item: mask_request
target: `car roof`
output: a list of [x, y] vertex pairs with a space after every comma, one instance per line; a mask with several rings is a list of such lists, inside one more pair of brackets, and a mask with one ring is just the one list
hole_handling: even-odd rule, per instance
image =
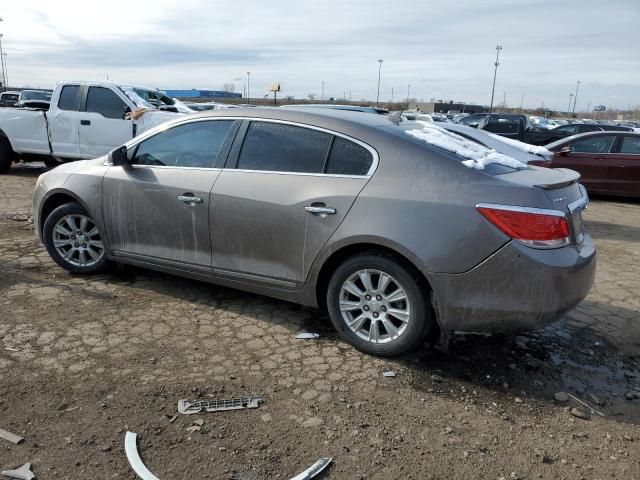
[[571, 142], [575, 140], [584, 138], [600, 136], [614, 136], [619, 135], [640, 137], [640, 133], [635, 132], [631, 131], [599, 131], [587, 132], [566, 137], [563, 138], [545, 145], [547, 148]]
[[194, 115], [194, 117], [236, 117], [259, 118], [288, 121], [329, 128], [337, 128], [356, 125], [363, 127], [375, 128], [385, 126], [395, 125], [394, 120], [388, 116], [371, 113], [326, 108], [320, 109], [312, 107], [307, 109], [302, 107], [293, 109], [269, 107], [254, 107], [252, 108], [241, 108], [203, 112]]

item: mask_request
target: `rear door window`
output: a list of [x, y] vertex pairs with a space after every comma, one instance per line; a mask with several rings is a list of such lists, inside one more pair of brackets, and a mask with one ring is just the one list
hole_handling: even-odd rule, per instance
[[623, 136], [622, 141], [620, 149], [620, 153], [627, 154], [633, 154], [640, 155], [640, 136]]
[[79, 89], [79, 85], [66, 85], [62, 87], [58, 103], [58, 108], [62, 110], [78, 110], [77, 101]]
[[122, 119], [124, 115], [126, 104], [117, 94], [108, 88], [100, 87], [90, 87], [87, 96], [85, 110], [87, 112], [91, 112], [100, 114], [107, 118], [118, 119]]
[[140, 143], [135, 153], [133, 163], [139, 165], [208, 168], [213, 168], [222, 151], [234, 123], [233, 119], [210, 121], [193, 122], [188, 124], [177, 126], [156, 135]]
[[594, 136], [578, 140], [571, 144], [571, 152], [576, 153], [588, 153], [605, 154], [609, 153], [613, 144], [615, 139], [615, 135], [610, 135], [606, 136]]
[[325, 173], [329, 174], [352, 175], [366, 175], [370, 169], [373, 162], [372, 154], [364, 147], [341, 137], [335, 137], [332, 149], [326, 167]]
[[247, 130], [238, 160], [237, 169], [283, 172], [312, 173], [322, 173], [332, 141], [332, 135], [317, 130], [286, 124], [252, 121]]

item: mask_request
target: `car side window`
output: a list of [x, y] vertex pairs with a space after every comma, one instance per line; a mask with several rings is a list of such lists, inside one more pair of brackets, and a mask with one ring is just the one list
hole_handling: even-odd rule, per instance
[[285, 172], [314, 173], [322, 173], [329, 149], [331, 145], [332, 135], [313, 129], [291, 125], [267, 122], [252, 121], [249, 126], [241, 149], [237, 165], [237, 169]]
[[234, 120], [219, 120], [194, 122], [174, 127], [160, 133], [140, 143], [136, 150], [133, 160], [133, 165], [146, 165], [184, 167], [213, 168], [234, 123]]
[[79, 89], [79, 85], [64, 85], [61, 90], [58, 102], [58, 108], [62, 110], [78, 110], [77, 105], [77, 100]]
[[575, 141], [571, 145], [571, 152], [576, 153], [593, 153], [604, 154], [609, 153], [613, 144], [615, 139], [615, 135], [610, 135], [606, 136], [593, 136]]
[[325, 171], [328, 174], [353, 175], [366, 175], [370, 169], [373, 162], [372, 154], [365, 148], [353, 142], [340, 137], [335, 138], [327, 164]]
[[640, 155], [640, 136], [624, 136], [621, 145], [620, 149], [620, 153], [627, 154], [633, 154]]
[[123, 119], [126, 103], [114, 92], [108, 88], [100, 87], [90, 87], [87, 95], [86, 102], [85, 111], [88, 112], [98, 113], [107, 118], [118, 119]]
[[576, 126], [574, 125], [567, 125], [559, 127], [558, 127], [552, 130], [555, 132], [570, 134], [573, 134], [576, 130]]

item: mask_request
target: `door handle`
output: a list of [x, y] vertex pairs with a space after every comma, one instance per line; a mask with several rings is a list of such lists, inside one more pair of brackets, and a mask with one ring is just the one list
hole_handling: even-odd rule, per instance
[[91, 125], [91, 121], [89, 120], [80, 120], [80, 124], [83, 125]]
[[315, 206], [311, 205], [313, 206], [308, 206], [304, 207], [305, 211], [306, 211], [313, 214], [323, 214], [328, 215], [336, 214], [336, 209], [331, 207]]
[[200, 197], [195, 196], [191, 194], [186, 194], [184, 195], [178, 195], [177, 198], [180, 201], [186, 203], [184, 204], [192, 205], [198, 203], [202, 203], [203, 199]]

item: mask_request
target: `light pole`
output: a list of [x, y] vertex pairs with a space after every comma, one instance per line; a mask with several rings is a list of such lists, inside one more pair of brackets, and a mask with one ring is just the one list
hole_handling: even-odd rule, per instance
[[574, 97], [574, 103], [573, 107], [572, 114], [575, 114], [575, 112], [577, 101], [579, 87], [581, 83], [581, 81], [577, 81], [576, 89]]
[[250, 73], [251, 72], [247, 71], [247, 103], [250, 104]]
[[392, 87], [391, 92], [391, 103], [393, 103], [394, 97], [394, 87]]
[[[0, 33], [0, 62], [2, 69], [2, 75], [0, 78], [1, 82], [2, 80], [3, 91], [7, 91], [7, 76], [5, 70], [5, 63], [4, 56], [2, 52], [2, 40], [3, 34]], [[0, 22], [4, 21], [2, 20], [4, 19], [0, 18]]]
[[575, 94], [571, 93], [569, 95], [569, 102], [567, 111], [567, 115], [569, 116], [571, 112], [571, 107], [572, 99], [574, 95]]
[[496, 48], [497, 53], [496, 56], [496, 60], [494, 64], [495, 68], [494, 70], [494, 74], [492, 92], [490, 110], [492, 113], [494, 100], [495, 86], [497, 73], [497, 69], [499, 64], [499, 54], [503, 47], [501, 45], [497, 45]]
[[408, 84], [407, 89], [407, 108], [409, 108], [410, 91], [410, 86], [412, 85]]
[[321, 101], [323, 101], [324, 95], [324, 87], [325, 83], [323, 80], [321, 83]]
[[379, 106], [380, 85], [381, 79], [381, 69], [383, 61], [384, 60], [380, 59], [378, 60], [379, 64], [379, 69], [378, 82], [377, 93], [376, 106]]

